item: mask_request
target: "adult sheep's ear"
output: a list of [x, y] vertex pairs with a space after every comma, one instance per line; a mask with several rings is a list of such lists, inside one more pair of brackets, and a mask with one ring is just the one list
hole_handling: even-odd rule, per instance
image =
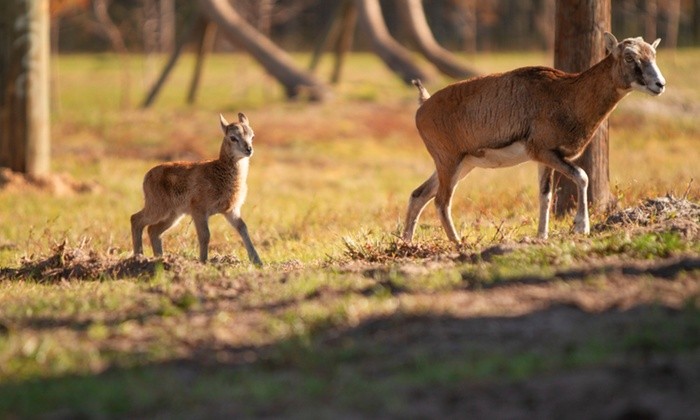
[[609, 32], [605, 32], [604, 35], [606, 52], [609, 53], [615, 53], [616, 57], [619, 53], [616, 53], [616, 48], [618, 44], [618, 42], [616, 38], [613, 34]]
[[221, 113], [220, 115], [220, 122], [223, 133], [226, 134], [226, 129], [229, 124], [225, 118]]
[[651, 44], [651, 46], [655, 51], [658, 46], [661, 40], [662, 39], [658, 38]]

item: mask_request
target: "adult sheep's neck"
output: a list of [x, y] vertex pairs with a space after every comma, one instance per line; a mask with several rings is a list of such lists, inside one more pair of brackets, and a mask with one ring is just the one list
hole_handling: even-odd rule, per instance
[[579, 121], [587, 121], [595, 127], [613, 111], [619, 101], [630, 91], [620, 86], [616, 77], [616, 62], [611, 53], [601, 61], [572, 79], [572, 100], [574, 104], [573, 110], [577, 115]]

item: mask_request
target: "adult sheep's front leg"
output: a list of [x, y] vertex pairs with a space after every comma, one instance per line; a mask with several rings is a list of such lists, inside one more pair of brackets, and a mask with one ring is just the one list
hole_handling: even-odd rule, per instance
[[547, 150], [538, 153], [536, 160], [563, 174], [565, 176], [570, 179], [577, 185], [578, 203], [577, 212], [574, 221], [574, 225], [573, 229], [575, 233], [590, 234], [590, 226], [587, 199], [588, 176], [583, 169], [562, 158], [554, 151]]

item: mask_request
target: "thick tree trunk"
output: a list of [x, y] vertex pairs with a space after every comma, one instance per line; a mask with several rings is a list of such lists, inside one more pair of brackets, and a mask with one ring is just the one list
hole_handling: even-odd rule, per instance
[[49, 2], [42, 0], [20, 1], [12, 0], [0, 2], [0, 165], [31, 176], [40, 176], [49, 172], [50, 162], [49, 88], [49, 55], [50, 51], [49, 34]]
[[[603, 33], [610, 30], [611, 7], [610, 0], [557, 0], [556, 6], [555, 43], [554, 67], [569, 72], [582, 72], [604, 58], [606, 54]], [[608, 133], [608, 123], [606, 119], [593, 136], [592, 141], [584, 153], [576, 162], [589, 176], [588, 196], [589, 203], [599, 208], [613, 204], [609, 186]], [[578, 190], [574, 183], [557, 173], [554, 183], [557, 192], [555, 200], [555, 214], [562, 215], [574, 206]]]
[[225, 0], [199, 0], [201, 10], [205, 16], [217, 24], [220, 31], [227, 36], [230, 40], [244, 48], [274, 77], [284, 86], [287, 96], [291, 98], [297, 97], [301, 93], [307, 94], [311, 100], [323, 100], [327, 93], [327, 88], [311, 75], [299, 69], [290, 56], [243, 19], [231, 5]]
[[455, 56], [438, 44], [433, 35], [427, 21], [423, 7], [422, 0], [399, 0], [398, 5], [401, 11], [402, 23], [412, 36], [423, 55], [443, 73], [451, 77], [461, 79], [475, 76], [478, 73], [467, 66], [459, 62]]
[[385, 23], [381, 8], [378, 0], [356, 0], [359, 16], [360, 23], [369, 37], [374, 50], [390, 69], [399, 75], [405, 83], [410, 84], [413, 79], [427, 80], [429, 75], [419, 68], [413, 61], [409, 52], [398, 43], [394, 39], [390, 34]]

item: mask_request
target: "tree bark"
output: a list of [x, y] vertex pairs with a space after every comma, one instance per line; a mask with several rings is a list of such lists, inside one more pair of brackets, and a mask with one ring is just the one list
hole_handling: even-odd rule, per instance
[[193, 73], [187, 98], [187, 103], [192, 104], [195, 102], [201, 78], [202, 71], [207, 52], [208, 53], [212, 50], [216, 36], [217, 26], [211, 22], [206, 21], [204, 18], [199, 18], [203, 21], [198, 25], [197, 42], [197, 52], [194, 70]]
[[189, 43], [192, 39], [194, 34], [198, 33], [198, 31], [205, 31], [202, 27], [206, 21], [200, 16], [195, 22], [190, 24], [190, 28], [187, 29], [185, 34], [178, 40], [177, 44], [157, 81], [153, 85], [146, 96], [141, 106], [143, 108], [147, 108], [151, 106], [156, 99], [180, 56], [185, 45]]
[[645, 12], [644, 31], [645, 37], [650, 43], [657, 38], [657, 23], [658, 13], [657, 0], [645, 0]]
[[13, 0], [0, 2], [0, 165], [31, 176], [40, 176], [49, 172], [50, 166], [49, 88], [49, 63], [50, 59], [49, 26], [49, 2], [42, 0], [19, 1]]
[[405, 83], [410, 84], [412, 79], [420, 79], [425, 81], [429, 78], [427, 73], [420, 69], [412, 60], [410, 53], [397, 42], [390, 34], [385, 23], [378, 0], [356, 0], [359, 16], [359, 21], [369, 37], [374, 50], [389, 68], [400, 76]]
[[355, 30], [357, 23], [357, 8], [352, 0], [346, 0], [344, 4], [344, 10], [342, 14], [340, 32], [335, 47], [335, 61], [331, 77], [331, 83], [337, 84], [340, 80], [345, 57], [352, 46]]
[[231, 5], [225, 0], [200, 0], [199, 5], [202, 12], [205, 16], [217, 24], [219, 30], [235, 43], [243, 47], [274, 77], [284, 86], [287, 97], [294, 98], [305, 92], [311, 100], [323, 100], [327, 95], [327, 88], [311, 75], [299, 69], [290, 56], [283, 50], [245, 21]]
[[160, 0], [159, 27], [159, 48], [161, 53], [171, 53], [175, 44], [175, 29], [176, 25], [175, 0]]
[[[569, 72], [582, 72], [604, 58], [606, 54], [603, 33], [610, 30], [611, 7], [610, 0], [557, 0], [556, 7], [554, 67]], [[609, 182], [608, 135], [608, 123], [607, 118], [594, 134], [588, 148], [576, 162], [589, 176], [588, 199], [592, 206], [603, 208], [612, 204]], [[554, 184], [556, 189], [554, 208], [557, 215], [562, 215], [575, 206], [577, 191], [575, 184], [556, 172]]]
[[[667, 4], [667, 22], [666, 33], [664, 42], [664, 46], [669, 49], [676, 49], [678, 44], [679, 27], [680, 23], [681, 5], [680, 0], [669, 0]], [[651, 38], [649, 42], [654, 41]]]
[[315, 47], [309, 67], [310, 72], [315, 71], [324, 53], [332, 43], [334, 47], [335, 60], [330, 80], [332, 84], [337, 84], [340, 79], [345, 56], [351, 48], [355, 29], [357, 22], [357, 11], [354, 0], [340, 0], [336, 6], [332, 18], [328, 20], [325, 28]]
[[398, 4], [401, 11], [402, 24], [406, 27], [413, 38], [422, 54], [444, 74], [454, 78], [461, 79], [476, 76], [478, 73], [467, 66], [459, 62], [455, 56], [438, 44], [433, 35], [427, 21], [423, 7], [422, 0], [399, 0]]

